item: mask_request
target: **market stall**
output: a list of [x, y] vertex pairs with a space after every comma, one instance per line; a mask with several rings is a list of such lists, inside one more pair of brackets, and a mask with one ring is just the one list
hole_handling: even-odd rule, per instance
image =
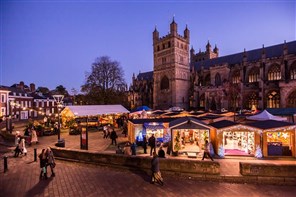
[[147, 140], [153, 133], [158, 143], [168, 142], [167, 141], [166, 139], [168, 139], [167, 135], [170, 135], [169, 124], [172, 120], [175, 120], [175, 118], [157, 118], [155, 119], [129, 119], [128, 124], [128, 129], [129, 133], [128, 137], [130, 142], [137, 142], [138, 144], [142, 144], [143, 138], [145, 135]]
[[209, 125], [215, 128], [216, 132], [216, 136], [215, 144], [216, 150], [220, 156], [229, 155], [251, 156], [255, 156], [256, 148], [260, 147], [260, 136], [262, 131], [260, 129], [248, 126], [227, 120], [224, 120], [216, 122], [209, 124]]
[[245, 124], [254, 128], [260, 129], [262, 133], [262, 138], [261, 140], [262, 144], [263, 156], [267, 157], [268, 156], [291, 156], [295, 157], [296, 156], [295, 151], [295, 135], [296, 125], [293, 123], [291, 123], [283, 121], [269, 120], [264, 120], [266, 121], [259, 121], [248, 123]]
[[[117, 122], [116, 120], [122, 116], [128, 114], [129, 112], [128, 110], [121, 105], [77, 105], [73, 106], [67, 106], [63, 109], [61, 113], [62, 121], [64, 123], [68, 121], [70, 121], [74, 119], [81, 120], [85, 119], [86, 116], [90, 120], [95, 120], [93, 121], [88, 121], [88, 124], [92, 124], [92, 126], [98, 126], [104, 124], [111, 124], [115, 126], [117, 126]], [[81, 121], [81, 124], [86, 124], [86, 123]]]
[[200, 121], [195, 118], [189, 117], [182, 117], [184, 118], [179, 118], [171, 122], [170, 122], [169, 126], [171, 130], [172, 142], [172, 148], [173, 152], [178, 153], [200, 153], [204, 146], [205, 142], [206, 139], [210, 142], [212, 142], [213, 141], [215, 136], [210, 132], [211, 128], [204, 123]]

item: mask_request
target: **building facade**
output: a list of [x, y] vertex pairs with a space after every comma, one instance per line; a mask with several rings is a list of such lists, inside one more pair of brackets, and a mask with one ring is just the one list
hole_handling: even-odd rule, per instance
[[[219, 57], [219, 50], [216, 45], [213, 50], [209, 40], [204, 52], [200, 51], [196, 53], [192, 46], [189, 54], [190, 36], [190, 32], [186, 26], [183, 37], [177, 34], [177, 24], [174, 20], [170, 25], [170, 33], [163, 37], [159, 37], [159, 33], [156, 28], [153, 33], [153, 44], [154, 66], [153, 71], [149, 72], [151, 77], [144, 80], [154, 84], [149, 90], [147, 97], [154, 98], [145, 104], [156, 109], [166, 109], [172, 106], [176, 106], [186, 109], [224, 110], [279, 108], [296, 107], [296, 41], [286, 42], [276, 45], [242, 52], [230, 55]], [[138, 77], [144, 73], [141, 73], [134, 79], [138, 79], [131, 85], [134, 95], [143, 95], [143, 90], [137, 87], [145, 81]], [[134, 107], [137, 107], [139, 103], [134, 102]]]

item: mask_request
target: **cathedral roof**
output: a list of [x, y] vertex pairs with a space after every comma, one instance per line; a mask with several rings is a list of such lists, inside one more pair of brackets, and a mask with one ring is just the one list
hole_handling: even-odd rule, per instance
[[150, 72], [139, 73], [137, 77], [138, 80], [147, 80], [148, 81], [153, 80], [153, 71], [148, 71]]
[[[220, 57], [197, 62], [190, 63], [192, 67], [193, 65], [195, 70], [200, 70], [202, 66], [205, 70], [212, 66], [226, 63], [231, 64], [238, 64], [242, 62], [243, 62], [243, 58], [244, 52], [240, 52], [242, 53], [238, 53], [230, 55]], [[283, 55], [284, 43], [264, 48], [266, 56], [266, 58], [277, 57]], [[262, 48], [258, 48], [260, 49], [250, 50], [252, 51], [246, 51], [246, 55], [247, 59], [248, 62], [257, 61], [262, 58], [261, 57], [262, 53]], [[296, 41], [292, 41], [287, 43], [286, 44], [288, 51], [289, 54], [296, 54]]]

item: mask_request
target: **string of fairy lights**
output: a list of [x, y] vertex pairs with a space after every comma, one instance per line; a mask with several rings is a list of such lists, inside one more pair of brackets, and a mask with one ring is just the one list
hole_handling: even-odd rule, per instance
[[15, 109], [26, 111], [27, 111], [31, 112], [29, 113], [36, 112], [40, 115], [50, 117], [55, 116], [53, 117], [58, 117], [58, 113], [50, 113], [46, 114], [44, 111], [46, 108], [51, 109], [53, 109], [57, 107], [58, 111], [59, 109], [60, 111], [63, 106], [63, 104], [55, 105], [57, 106], [47, 107], [31, 107], [25, 106], [27, 107], [22, 107], [22, 105], [21, 104], [16, 102], [10, 101], [11, 111], [11, 112], [15, 112], [14, 108]]

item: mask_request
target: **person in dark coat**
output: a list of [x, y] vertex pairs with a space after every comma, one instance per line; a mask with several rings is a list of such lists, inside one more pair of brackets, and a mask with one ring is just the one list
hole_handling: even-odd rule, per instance
[[153, 149], [155, 153], [156, 151], [156, 143], [155, 138], [153, 133], [152, 135], [148, 140], [149, 146], [151, 147], [150, 152], [150, 156], [152, 156], [152, 155]]
[[114, 145], [117, 145], [116, 138], [118, 137], [114, 129], [113, 129], [110, 135], [111, 140], [112, 140], [111, 144], [113, 145], [113, 143], [116, 143]]
[[151, 182], [149, 183], [154, 184], [156, 182], [161, 183], [159, 184], [163, 185], [163, 179], [160, 172], [159, 165], [159, 160], [157, 155], [155, 151], [153, 153], [153, 157], [151, 161], [151, 172], [152, 170]]
[[146, 136], [143, 136], [143, 142], [142, 146], [144, 150], [144, 154], [147, 154], [147, 140]]
[[165, 153], [161, 145], [158, 152], [158, 157], [163, 158], [165, 158]]
[[210, 154], [210, 142], [209, 144], [208, 140], [205, 141], [204, 153], [202, 159], [203, 161], [206, 156], [207, 156], [213, 161], [214, 161], [211, 155]]

